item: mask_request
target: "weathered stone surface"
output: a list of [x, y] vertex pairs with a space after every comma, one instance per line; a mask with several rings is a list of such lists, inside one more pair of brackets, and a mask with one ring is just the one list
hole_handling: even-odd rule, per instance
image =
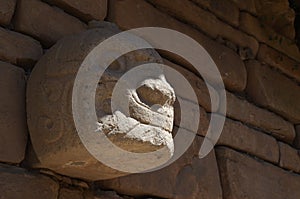
[[11, 19], [14, 13], [16, 2], [16, 0], [1, 0], [0, 3], [0, 24], [5, 26], [10, 24]]
[[52, 7], [45, 3], [37, 0], [20, 0], [17, 5], [16, 13], [14, 19], [14, 24], [16, 30], [30, 35], [41, 40], [42, 44], [48, 47], [52, 45], [57, 41], [63, 37], [71, 34], [78, 33], [86, 29], [86, 25], [77, 19], [54, 7]]
[[295, 127], [296, 135], [295, 139], [293, 145], [294, 143], [294, 146], [298, 149], [300, 149], [300, 125], [296, 125]]
[[264, 160], [272, 162], [277, 164], [279, 160], [279, 148], [275, 138], [274, 138], [256, 130], [250, 128], [246, 126], [239, 122], [234, 121], [229, 119], [226, 119], [222, 133], [217, 143], [219, 145], [224, 145], [250, 154], [258, 157]]
[[287, 56], [271, 48], [264, 44], [261, 44], [259, 50], [258, 54], [257, 56], [258, 60], [262, 61], [262, 62], [277, 68], [284, 73], [289, 76], [296, 79], [296, 80], [300, 81], [300, 64], [295, 61]]
[[248, 74], [247, 93], [252, 100], [258, 104], [272, 110], [277, 113], [283, 116], [289, 120], [295, 123], [300, 123], [300, 105], [299, 101], [300, 97], [300, 87], [293, 81], [283, 75], [272, 69], [266, 65], [263, 65], [256, 61], [249, 61], [247, 64]]
[[289, 170], [291, 170], [295, 172], [300, 173], [300, 158], [299, 151], [284, 143], [280, 142], [279, 141], [280, 155], [280, 161], [279, 163], [280, 167], [285, 168]]
[[36, 61], [41, 57], [42, 53], [42, 48], [39, 42], [25, 35], [23, 35], [19, 33], [7, 30], [0, 27], [0, 47], [1, 45], [0, 52], [0, 60], [12, 63], [21, 66], [25, 67], [29, 67], [33, 66]]
[[59, 186], [57, 182], [48, 177], [41, 175], [29, 173], [29, 172], [23, 169], [17, 167], [0, 164], [0, 193], [1, 191], [0, 199], [14, 199], [19, 198], [30, 199], [34, 198], [53, 199], [57, 199]]
[[[122, 1], [110, 1], [108, 20], [109, 20], [117, 24], [123, 29], [129, 29], [141, 27], [163, 27], [173, 29], [188, 35], [194, 39], [205, 48], [213, 59], [221, 73], [225, 86], [230, 90], [241, 91], [246, 87], [246, 71], [243, 63], [237, 54], [230, 49], [210, 39], [196, 30], [187, 25], [180, 22], [153, 7], [152, 5], [144, 1], [134, 0], [124, 0]], [[169, 57], [184, 66], [197, 73], [193, 67], [189, 65], [186, 61], [179, 57], [162, 52], [162, 55]]]
[[[101, 29], [93, 29], [61, 40], [40, 59], [33, 71], [28, 82], [27, 99], [28, 127], [29, 126], [32, 144], [37, 157], [37, 163], [33, 162], [32, 166], [37, 167], [48, 168], [65, 175], [92, 180], [111, 178], [126, 174], [109, 167], [97, 161], [82, 144], [75, 127], [73, 113], [72, 89], [77, 72], [83, 60], [92, 49], [105, 39], [117, 33], [118, 30], [105, 27]], [[125, 90], [118, 93], [114, 103], [117, 109], [113, 111], [110, 109], [113, 89], [121, 76], [134, 66], [150, 62], [162, 62], [162, 60], [154, 50], [145, 50], [127, 54], [122, 58], [116, 60], [106, 71], [99, 80], [95, 96], [95, 105], [98, 122], [90, 129], [95, 132], [93, 140], [102, 139], [105, 134], [116, 145], [125, 150], [138, 153], [155, 151], [162, 148], [160, 155], [150, 160], [152, 164], [156, 159], [159, 164], [169, 159], [174, 150], [173, 141], [171, 133], [173, 125], [173, 105], [175, 98], [174, 91], [162, 76], [163, 72], [155, 68], [147, 70], [153, 74], [146, 77], [134, 76], [140, 79], [137, 84], [145, 90], [133, 89], [127, 80], [120, 80]], [[113, 152], [98, 144], [92, 144], [93, 150], [106, 153], [111, 158]], [[127, 117], [125, 108], [118, 106], [128, 100], [129, 115]], [[88, 110], [81, 110], [82, 114]], [[116, 48], [114, 52], [120, 50]], [[151, 101], [148, 96], [152, 96]], [[123, 156], [119, 158], [127, 158]]]
[[291, 173], [265, 162], [258, 161], [246, 155], [224, 147], [218, 147], [216, 150], [216, 154], [220, 171], [221, 177], [224, 199], [237, 199], [235, 198], [243, 199], [262, 198], [283, 199], [281, 198], [290, 199], [300, 198], [300, 192], [299, 188], [300, 184], [300, 176]]
[[151, 2], [158, 6], [162, 7], [162, 8], [170, 13], [174, 16], [195, 26], [204, 32], [210, 35], [211, 37], [216, 38], [219, 36], [223, 37], [233, 42], [241, 47], [245, 47], [250, 48], [254, 56], [255, 56], [258, 50], [258, 42], [252, 37], [224, 23], [218, 19], [212, 14], [209, 12], [204, 10], [193, 3], [188, 1], [183, 4], [181, 0], [175, 0], [171, 1], [165, 0], [151, 0]]
[[290, 1], [286, 0], [270, 0], [262, 1], [256, 0], [255, 5], [257, 12], [259, 18], [262, 23], [267, 25], [269, 26], [278, 33], [285, 36], [292, 40], [296, 39], [295, 38], [295, 29], [294, 24], [295, 14], [294, 10], [290, 7]]
[[230, 0], [225, 0], [221, 1], [215, 0], [192, 0], [192, 1], [201, 6], [202, 6], [207, 9], [214, 13], [216, 16], [224, 20], [230, 24], [234, 26], [238, 26], [239, 24], [239, 9], [235, 3], [234, 3]]
[[7, 63], [1, 62], [0, 60], [0, 88], [1, 92], [0, 99], [0, 141], [0, 162], [20, 163], [24, 158], [27, 139], [27, 132], [25, 106], [25, 75], [22, 69]]
[[212, 151], [209, 155], [202, 159], [198, 159], [199, 146], [199, 137], [197, 136], [195, 141], [185, 154], [175, 162], [169, 166], [157, 171], [147, 173], [135, 174], [128, 176], [105, 181], [101, 181], [98, 183], [101, 187], [115, 190], [119, 193], [137, 196], [152, 196], [156, 197], [181, 199], [185, 198], [196, 199], [200, 198], [207, 199], [213, 198], [218, 199], [222, 198], [222, 191], [220, 185], [219, 176], [214, 151]]
[[276, 49], [282, 53], [298, 61], [300, 61], [300, 52], [296, 44], [293, 40], [287, 38], [277, 33], [269, 27], [267, 26], [262, 25], [258, 19], [247, 13], [242, 12], [240, 15], [240, 27], [242, 30], [255, 37], [261, 42], [265, 43], [270, 46]]
[[256, 15], [256, 8], [255, 1], [257, 0], [230, 0], [233, 2], [237, 5], [240, 9], [241, 10], [247, 11], [255, 15]]
[[258, 107], [252, 104], [245, 100], [240, 99], [235, 96], [231, 93], [227, 92], [226, 94], [227, 100], [227, 116], [236, 120], [242, 121], [244, 123], [249, 124], [256, 127], [261, 129], [279, 139], [289, 143], [292, 143], [295, 137], [295, 131], [293, 125], [279, 116], [267, 110]]
[[[165, 64], [176, 70], [181, 73], [184, 77], [189, 83], [195, 91], [195, 93], [197, 96], [198, 102], [194, 101], [192, 102], [198, 104], [205, 108], [206, 110], [214, 112], [217, 111], [218, 107], [216, 107], [216, 109], [211, 110], [211, 101], [215, 102], [217, 105], [219, 102], [219, 97], [217, 92], [212, 92], [212, 97], [210, 97], [207, 87], [203, 80], [198, 77], [198, 76], [182, 67], [169, 61], [165, 59], [164, 60], [164, 64]], [[172, 85], [176, 90], [176, 95], [184, 99], [188, 100], [192, 100], [187, 92], [182, 82], [176, 81], [174, 81]], [[171, 79], [172, 77], [173, 76], [169, 77], [167, 73], [167, 79]]]
[[75, 189], [61, 188], [59, 191], [59, 195], [58, 199], [84, 199], [83, 192], [80, 190]]
[[86, 1], [78, 0], [46, 0], [46, 2], [57, 6], [64, 9], [66, 11], [77, 17], [78, 17], [87, 22], [91, 20], [98, 20], [102, 21], [106, 17], [107, 11], [107, 0], [84, 0]]

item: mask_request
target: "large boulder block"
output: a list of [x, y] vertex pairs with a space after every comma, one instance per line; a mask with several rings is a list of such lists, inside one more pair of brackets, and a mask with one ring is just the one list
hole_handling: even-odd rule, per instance
[[231, 149], [223, 147], [217, 147], [216, 152], [221, 177], [224, 199], [247, 198], [247, 199], [254, 198], [293, 199], [300, 197], [300, 193], [299, 189], [300, 183], [300, 176], [286, 171], [280, 168], [268, 163], [254, 159], [245, 154], [242, 154]]
[[15, 10], [16, 0], [4, 0], [0, 1], [0, 24], [5, 26], [9, 25]]
[[27, 127], [26, 123], [25, 102], [25, 74], [23, 69], [17, 67], [7, 63], [0, 61], [0, 88], [1, 92], [0, 99], [0, 152], [0, 161], [3, 162], [16, 163], [20, 163], [24, 158], [27, 140]]
[[[39, 167], [48, 168], [62, 174], [89, 180], [105, 179], [125, 175], [125, 172], [114, 169], [100, 162], [90, 154], [81, 141], [74, 123], [72, 108], [72, 91], [77, 72], [83, 61], [90, 51], [105, 39], [119, 32], [115, 27], [109, 25], [102, 28], [89, 30], [80, 34], [63, 39], [50, 49], [40, 60], [35, 67], [29, 79], [27, 93], [27, 102], [28, 124], [34, 153], [36, 154], [37, 162], [31, 162], [32, 167]], [[137, 153], [153, 152], [159, 149], [163, 151], [161, 155], [148, 161], [164, 163], [171, 157], [174, 149], [171, 131], [173, 127], [173, 104], [175, 100], [174, 91], [163, 76], [163, 72], [155, 69], [155, 75], [149, 75], [139, 82], [137, 89], [126, 89], [126, 95], [120, 95], [116, 102], [124, 103], [127, 99], [129, 107], [129, 115], [124, 109], [111, 110], [111, 102], [114, 88], [122, 75], [134, 66], [149, 62], [162, 62], [162, 60], [154, 50], [145, 50], [129, 53], [119, 58], [110, 66], [99, 80], [95, 95], [95, 106], [98, 122], [92, 133], [100, 136], [95, 138], [101, 140], [103, 135], [107, 136], [114, 144], [126, 151]], [[99, 153], [103, 153], [110, 157], [115, 154], [109, 154], [109, 149], [98, 144], [93, 146]], [[127, 81], [122, 80], [122, 86], [127, 85]], [[119, 165], [126, 164], [120, 160]], [[117, 52], [119, 47], [112, 51]], [[138, 164], [143, 168], [143, 164]], [[153, 70], [149, 67], [148, 71]], [[101, 67], [103, 63], [99, 63]]]

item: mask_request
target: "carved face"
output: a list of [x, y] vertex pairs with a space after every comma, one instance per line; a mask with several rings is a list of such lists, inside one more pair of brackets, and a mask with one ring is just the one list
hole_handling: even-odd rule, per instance
[[[130, 80], [119, 79], [119, 73], [117, 69], [123, 68], [122, 74], [132, 68], [131, 63], [140, 65], [147, 61], [160, 61], [159, 56], [152, 50], [144, 50], [130, 53], [119, 59], [111, 66], [100, 81], [97, 91], [96, 107], [98, 108], [99, 130], [105, 132], [113, 143], [124, 149], [133, 152], [147, 152], [154, 151], [164, 146], [167, 146], [171, 155], [173, 154], [174, 148], [172, 136], [171, 132], [173, 127], [174, 111], [173, 106], [175, 99], [175, 94], [172, 88], [167, 82], [161, 70], [157, 72], [157, 68], [148, 68], [146, 72], [152, 73], [147, 79], [140, 79], [135, 89], [130, 86]], [[123, 89], [117, 94], [114, 100], [116, 104], [114, 112], [111, 111], [111, 99], [114, 87], [116, 87], [117, 80]], [[126, 139], [126, 142], [120, 142], [121, 139]], [[119, 105], [125, 104], [125, 108]], [[156, 70], [154, 73], [150, 70]]]

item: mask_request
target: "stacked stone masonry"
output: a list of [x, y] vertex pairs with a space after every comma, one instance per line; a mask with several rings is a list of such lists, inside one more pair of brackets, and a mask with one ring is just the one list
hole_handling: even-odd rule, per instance
[[[0, 0], [0, 199], [36, 198], [55, 199], [130, 199], [137, 198], [246, 199], [295, 199], [300, 197], [300, 50], [296, 40], [297, 30], [295, 20], [298, 11], [292, 5], [300, 5], [299, 0], [172, 0]], [[207, 85], [194, 66], [182, 57], [160, 49], [129, 53], [115, 61], [98, 84], [95, 104], [100, 123], [107, 124], [118, 119], [129, 125], [133, 123], [142, 126], [134, 137], [107, 134], [112, 143], [125, 150], [148, 152], [167, 147], [168, 158], [172, 152], [172, 148], [167, 141], [175, 139], [176, 132], [181, 128], [189, 135], [196, 136], [190, 146], [178, 160], [160, 170], [132, 174], [109, 167], [95, 159], [81, 143], [73, 123], [71, 101], [72, 85], [81, 62], [91, 49], [106, 38], [124, 30], [141, 27], [161, 27], [176, 30], [189, 36], [204, 47], [218, 68], [226, 90], [226, 118], [222, 132], [213, 149], [205, 158], [199, 158], [199, 151], [205, 140], [213, 112], [217, 114], [222, 107], [212, 107], [211, 105], [222, 101], [214, 78], [208, 77]], [[144, 109], [135, 104], [131, 104], [130, 117], [111, 112], [109, 101], [118, 78], [132, 67], [147, 62], [163, 63], [179, 72], [190, 84], [196, 95], [196, 99], [191, 98], [181, 81], [168, 81], [171, 77], [167, 75], [158, 81], [167, 90], [151, 90], [148, 84], [135, 92], [145, 105], [160, 103], [167, 105], [167, 111], [174, 111], [174, 115], [158, 115], [152, 108]], [[165, 136], [161, 145], [155, 145], [140, 134], [154, 129]], [[181, 109], [183, 105], [193, 117], [184, 120]], [[192, 125], [196, 122], [199, 126], [195, 133]], [[159, 122], [156, 127], [147, 124], [151, 122]], [[173, 99], [172, 86], [176, 91]], [[107, 150], [98, 146], [99, 151]], [[181, 127], [182, 120], [187, 122]], [[200, 115], [200, 122], [195, 119]]]

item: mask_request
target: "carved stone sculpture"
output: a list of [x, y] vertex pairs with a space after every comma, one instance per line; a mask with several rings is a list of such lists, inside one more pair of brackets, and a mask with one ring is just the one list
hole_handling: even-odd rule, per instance
[[[127, 173], [113, 169], [93, 157], [86, 149], [82, 143], [76, 131], [72, 114], [72, 89], [77, 72], [83, 60], [92, 49], [105, 39], [119, 32], [119, 30], [110, 25], [100, 28], [96, 28], [61, 40], [49, 50], [45, 54], [36, 65], [28, 81], [27, 94], [27, 105], [28, 123], [32, 145], [30, 155], [29, 161], [32, 167], [50, 169], [61, 174], [91, 180], [108, 179], [128, 174]], [[167, 157], [171, 157], [174, 150], [172, 135], [174, 113], [173, 106], [175, 99], [175, 93], [162, 74], [160, 76], [147, 79], [141, 82], [139, 88], [132, 90], [128, 96], [129, 104], [129, 116], [121, 110], [111, 111], [111, 99], [114, 87], [122, 75], [134, 67], [143, 63], [154, 62], [162, 63], [160, 56], [153, 50], [146, 49], [138, 51], [131, 52], [119, 58], [111, 64], [99, 81], [95, 97], [95, 107], [98, 119], [98, 128], [95, 133], [103, 133], [117, 146], [127, 151], [137, 153], [143, 153], [155, 151], [163, 147], [167, 147]]]

